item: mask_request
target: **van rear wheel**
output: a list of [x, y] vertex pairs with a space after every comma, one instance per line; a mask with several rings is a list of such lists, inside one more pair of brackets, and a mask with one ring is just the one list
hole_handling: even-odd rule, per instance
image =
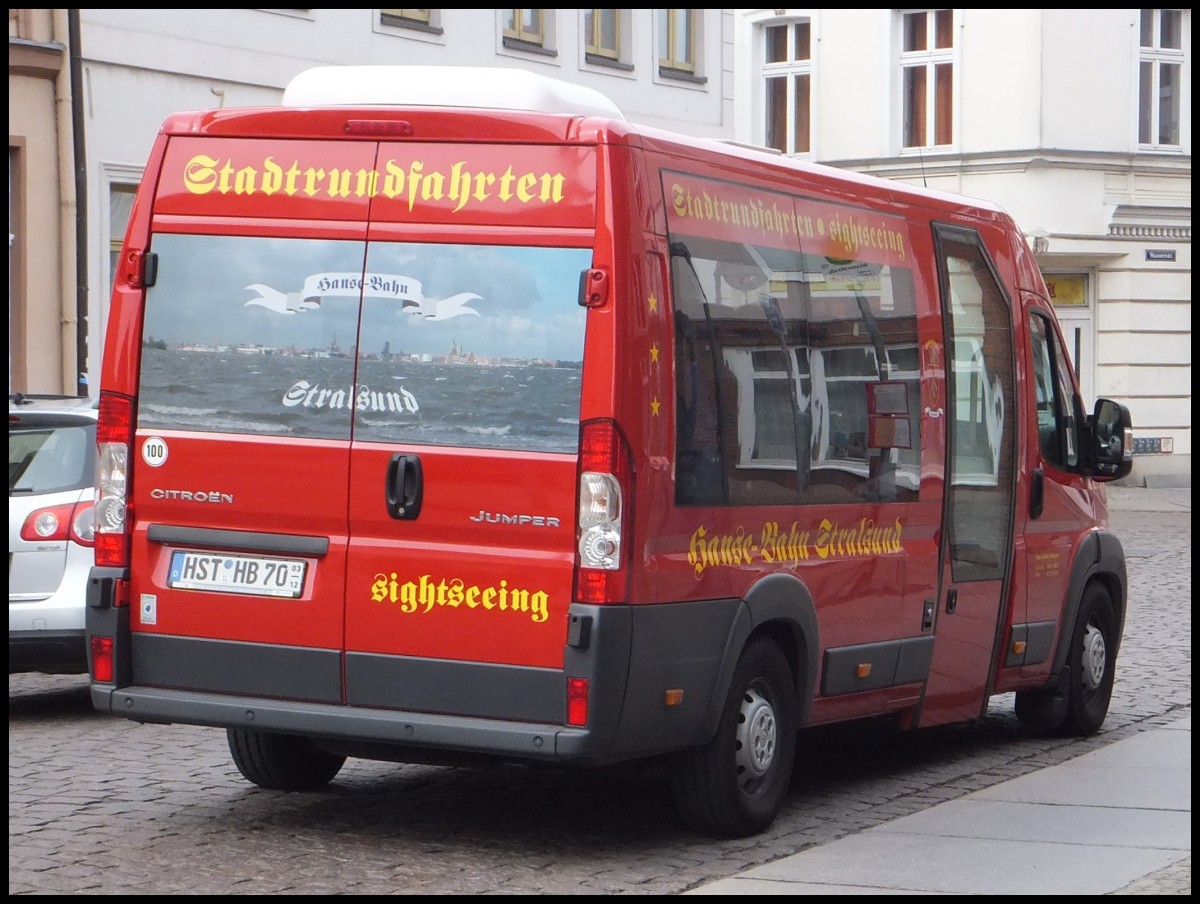
[[237, 769], [247, 780], [267, 790], [295, 791], [315, 790], [328, 784], [339, 773], [347, 758], [327, 752], [305, 737], [231, 728], [227, 730], [228, 745]]
[[795, 696], [793, 676], [786, 660], [776, 644], [763, 638], [749, 644], [739, 660], [714, 738], [707, 744], [681, 752], [671, 780], [676, 806], [684, 822], [701, 832], [727, 837], [743, 837], [765, 830], [779, 814], [789, 785], [796, 747]]

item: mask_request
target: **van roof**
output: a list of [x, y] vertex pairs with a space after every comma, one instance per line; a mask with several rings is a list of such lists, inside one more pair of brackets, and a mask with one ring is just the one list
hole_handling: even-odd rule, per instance
[[618, 107], [600, 91], [519, 69], [483, 67], [397, 65], [317, 66], [300, 73], [291, 80], [284, 92], [282, 105], [287, 107], [348, 106], [464, 107], [601, 116], [621, 120], [625, 118]]

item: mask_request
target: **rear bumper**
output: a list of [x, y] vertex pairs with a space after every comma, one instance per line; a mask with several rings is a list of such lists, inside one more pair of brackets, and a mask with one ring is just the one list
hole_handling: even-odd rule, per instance
[[338, 705], [244, 697], [233, 698], [214, 694], [135, 686], [116, 689], [94, 682], [90, 693], [95, 708], [141, 722], [169, 723], [173, 722], [297, 734], [330, 740], [376, 742], [394, 746], [533, 760], [587, 761], [589, 731], [564, 727], [455, 716], [358, 708]]
[[[158, 634], [131, 630], [131, 607], [113, 605], [123, 572], [96, 567], [89, 582], [87, 636], [111, 641], [111, 681], [91, 682], [92, 701], [97, 710], [140, 722], [192, 724], [304, 735], [336, 746], [377, 744], [390, 749], [381, 758], [403, 760], [405, 750], [601, 765], [704, 743], [726, 694], [718, 679], [740, 601], [723, 600], [675, 605], [572, 606], [562, 668], [543, 668]], [[586, 725], [567, 725], [568, 679], [580, 679], [587, 687]], [[685, 689], [681, 700], [666, 703], [667, 689]]]

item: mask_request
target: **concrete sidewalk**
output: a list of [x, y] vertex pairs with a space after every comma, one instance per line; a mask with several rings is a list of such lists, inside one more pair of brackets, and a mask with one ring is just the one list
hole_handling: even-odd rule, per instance
[[685, 892], [706, 895], [909, 894], [1028, 895], [1044, 894], [1190, 894], [1191, 890], [1191, 728], [1189, 716], [1163, 727], [1148, 730], [1077, 758], [928, 809]]

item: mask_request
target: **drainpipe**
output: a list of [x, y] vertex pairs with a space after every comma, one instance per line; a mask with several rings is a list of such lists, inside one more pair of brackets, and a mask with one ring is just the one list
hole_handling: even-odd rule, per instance
[[80, 10], [71, 8], [68, 12], [69, 40], [71, 112], [76, 206], [75, 228], [76, 244], [76, 309], [75, 332], [76, 358], [75, 386], [78, 396], [89, 396], [88, 350], [89, 328], [89, 279], [86, 148], [85, 143], [85, 109], [84, 105], [81, 43]]
[[82, 127], [82, 106], [77, 102], [81, 71], [79, 36], [79, 10], [54, 9], [52, 13], [54, 37], [68, 46], [68, 65], [59, 72], [55, 84], [60, 207], [59, 221], [61, 254], [60, 346], [62, 387], [65, 394], [87, 395], [84, 373], [86, 366], [87, 282], [86, 238], [86, 174]]

